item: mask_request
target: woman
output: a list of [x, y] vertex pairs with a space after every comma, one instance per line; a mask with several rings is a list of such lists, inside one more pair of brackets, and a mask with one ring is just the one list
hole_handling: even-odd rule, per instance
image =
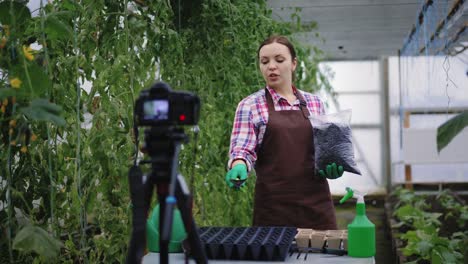
[[[266, 82], [266, 87], [247, 97], [240, 102], [237, 108], [231, 137], [230, 154], [228, 165], [229, 170], [226, 176], [226, 182], [231, 187], [237, 187], [239, 182], [246, 183], [248, 171], [254, 168], [257, 176], [255, 191], [253, 226], [290, 226], [323, 230], [332, 229], [337, 229], [334, 208], [326, 178], [314, 174], [314, 160], [313, 131], [308, 117], [311, 114], [324, 114], [324, 103], [316, 96], [296, 89], [293, 85], [293, 75], [298, 63], [293, 45], [284, 36], [272, 36], [262, 42], [257, 52], [260, 70]], [[328, 178], [338, 178], [343, 174], [342, 166], [338, 170], [336, 166], [331, 164], [324, 175]]]

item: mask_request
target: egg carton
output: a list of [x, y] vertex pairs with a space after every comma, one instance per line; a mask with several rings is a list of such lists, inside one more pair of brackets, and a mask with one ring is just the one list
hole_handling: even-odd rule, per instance
[[301, 252], [314, 252], [330, 254], [342, 255], [347, 254], [348, 242], [348, 235], [347, 230], [325, 230], [303, 229], [299, 229], [295, 237], [295, 245], [294, 250]]

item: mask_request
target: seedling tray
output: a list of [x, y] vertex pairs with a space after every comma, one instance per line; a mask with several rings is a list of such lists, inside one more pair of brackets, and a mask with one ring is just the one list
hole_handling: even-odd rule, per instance
[[339, 255], [343, 255], [347, 254], [347, 230], [324, 230], [302, 229], [298, 229], [298, 232], [295, 237], [295, 242], [291, 248], [291, 251], [295, 252], [314, 253], [330, 254]]
[[284, 261], [289, 251], [297, 231], [295, 227], [201, 227], [199, 231], [201, 241], [204, 245], [207, 256], [210, 259], [254, 260], [275, 261]]

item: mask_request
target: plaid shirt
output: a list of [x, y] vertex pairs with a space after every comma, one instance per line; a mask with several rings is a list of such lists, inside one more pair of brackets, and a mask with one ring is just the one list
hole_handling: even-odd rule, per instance
[[[228, 166], [230, 169], [232, 162], [236, 159], [242, 159], [246, 161], [249, 172], [257, 158], [256, 154], [262, 142], [269, 117], [267, 103], [265, 93], [265, 89], [261, 89], [242, 100], [238, 105], [235, 115], [231, 137]], [[297, 98], [292, 105], [283, 97], [271, 88], [267, 87], [272, 99], [276, 111], [293, 110], [300, 110], [299, 105], [299, 101]], [[318, 96], [299, 90], [303, 96], [307, 104], [307, 108], [311, 115], [316, 114], [320, 115], [325, 113], [324, 104]], [[296, 93], [297, 89], [293, 87], [294, 93]]]

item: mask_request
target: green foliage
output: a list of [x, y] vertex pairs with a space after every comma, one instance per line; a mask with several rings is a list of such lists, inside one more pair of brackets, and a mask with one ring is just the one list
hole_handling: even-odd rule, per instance
[[[417, 255], [419, 259], [430, 260], [430, 263], [438, 264], [447, 263], [463, 263], [463, 255], [459, 252], [463, 249], [460, 246], [461, 239], [450, 239], [438, 236], [436, 232], [428, 232], [425, 230], [416, 230], [414, 231], [409, 231], [401, 236], [402, 239], [407, 240], [407, 244], [403, 251], [406, 256]], [[416, 260], [414, 263], [418, 263]]]
[[[8, 236], [0, 244], [0, 262], [49, 262], [50, 256], [64, 263], [123, 263], [125, 258], [131, 226], [127, 174], [135, 153], [133, 126], [133, 105], [140, 91], [148, 87], [156, 80], [163, 80], [174, 88], [196, 92], [202, 100], [200, 132], [186, 131], [192, 138], [191, 143], [183, 146], [180, 160], [181, 172], [185, 175], [194, 195], [194, 216], [199, 226], [247, 226], [251, 221], [255, 174], [250, 175], [246, 187], [239, 191], [230, 191], [224, 182], [232, 122], [237, 104], [241, 99], [263, 87], [264, 83], [259, 73], [256, 55], [258, 44], [271, 34], [291, 35], [300, 30], [300, 18], [296, 15], [293, 24], [275, 22], [264, 1], [239, 0], [180, 1], [182, 6], [170, 5], [177, 1], [108, 1], [104, 0], [52, 1], [39, 10], [39, 16], [33, 17], [23, 2], [11, 0], [0, 2], [0, 150], [0, 202], [0, 220], [2, 232]], [[296, 87], [312, 92], [321, 88], [330, 89], [326, 75], [320, 72], [317, 65], [323, 53], [315, 47], [305, 47], [293, 39], [301, 65], [296, 72]], [[196, 12], [187, 12], [194, 4]], [[37, 48], [31, 50], [32, 42]]]
[[24, 107], [19, 110], [24, 114], [24, 115], [32, 120], [43, 121], [48, 121], [57, 125], [61, 126], [65, 125], [65, 120], [59, 116], [61, 112], [61, 107], [49, 102], [44, 99], [36, 99], [31, 102], [30, 106]]
[[56, 239], [43, 229], [37, 226], [27, 225], [22, 228], [17, 234], [13, 242], [13, 248], [17, 250], [22, 251], [26, 253], [33, 251], [46, 258], [50, 260], [56, 258], [58, 254], [61, 247], [61, 242]]
[[447, 211], [444, 217], [445, 219], [452, 218], [456, 219], [459, 228], [463, 228], [468, 222], [468, 205], [464, 205], [463, 203], [459, 201], [451, 194], [449, 190], [443, 190], [437, 195], [437, 199], [445, 209]]
[[17, 29], [16, 33], [21, 34], [24, 29], [31, 18], [30, 10], [23, 4], [19, 2], [11, 1], [4, 1], [0, 3], [0, 22], [3, 25], [15, 25], [14, 29]]
[[394, 215], [399, 222], [394, 227], [403, 227], [407, 230], [400, 234], [400, 238], [406, 241], [406, 245], [403, 249], [403, 255], [412, 257], [415, 260], [407, 263], [419, 263], [423, 260], [430, 261], [430, 263], [463, 263], [468, 243], [468, 231], [458, 232], [451, 233], [449, 237], [442, 236], [440, 230], [448, 223], [444, 222], [451, 217], [456, 217], [459, 230], [464, 230], [467, 220], [459, 220], [466, 217], [466, 206], [456, 200], [449, 190], [445, 190], [438, 193], [435, 200], [439, 202], [442, 207], [443, 213], [433, 212], [428, 202], [429, 198], [425, 195], [417, 194], [413, 191], [401, 188], [397, 188], [392, 194], [399, 202], [395, 204], [394, 210]]
[[395, 211], [395, 215], [400, 219], [401, 223], [404, 223], [408, 225], [412, 225], [416, 229], [421, 229], [435, 231], [439, 227], [441, 223], [438, 219], [443, 214], [439, 213], [433, 213], [427, 212], [421, 209], [408, 204], [399, 208]]
[[395, 205], [395, 209], [396, 209], [406, 204], [410, 204], [415, 206], [415, 207], [423, 209], [427, 209], [428, 205], [424, 196], [415, 194], [415, 192], [411, 190], [399, 187], [394, 190], [391, 195], [395, 197], [397, 197], [398, 201]]
[[464, 128], [468, 126], [468, 111], [464, 111], [450, 119], [440, 126], [438, 127], [437, 132], [437, 148], [439, 152], [449, 144], [455, 136], [459, 134]]

